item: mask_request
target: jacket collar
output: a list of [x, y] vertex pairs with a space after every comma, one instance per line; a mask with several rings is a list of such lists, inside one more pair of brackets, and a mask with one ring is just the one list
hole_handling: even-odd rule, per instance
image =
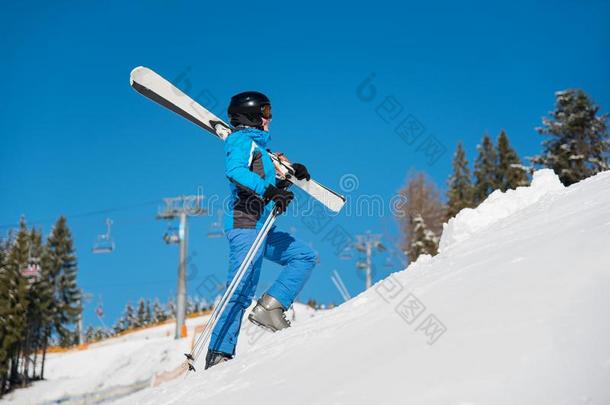
[[246, 135], [251, 139], [257, 144], [265, 148], [267, 144], [271, 139], [270, 133], [256, 128], [248, 127], [238, 127], [236, 132], [238, 131]]

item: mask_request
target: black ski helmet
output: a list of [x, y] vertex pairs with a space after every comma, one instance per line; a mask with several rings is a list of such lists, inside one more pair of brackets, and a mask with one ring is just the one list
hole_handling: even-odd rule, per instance
[[262, 128], [262, 118], [271, 119], [271, 104], [269, 98], [260, 92], [252, 91], [246, 91], [238, 94], [232, 97], [228, 109], [228, 115], [231, 123], [234, 127], [241, 126], [245, 126], [258, 128]]

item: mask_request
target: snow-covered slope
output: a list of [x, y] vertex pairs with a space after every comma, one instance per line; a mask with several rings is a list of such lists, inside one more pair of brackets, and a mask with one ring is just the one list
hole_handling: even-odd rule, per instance
[[259, 334], [246, 323], [237, 359], [155, 388], [146, 389], [117, 401], [122, 404], [308, 404], [554, 404], [610, 404], [610, 175], [608, 171], [564, 189], [550, 171], [537, 172], [532, 187], [495, 194], [478, 208], [462, 212], [446, 225], [439, 256], [421, 258], [405, 271], [396, 273], [339, 307], [298, 322], [293, 328], [274, 334]]
[[[200, 327], [207, 322], [208, 316], [187, 319], [188, 337], [177, 341], [173, 339], [175, 324], [171, 323], [131, 333], [90, 345], [86, 350], [48, 354], [45, 372], [46, 381], [37, 382], [26, 389], [18, 389], [5, 396], [2, 401], [18, 404], [89, 404], [118, 398], [177, 376], [177, 369], [185, 359], [183, 353], [189, 352], [196, 327]], [[295, 326], [318, 313], [306, 305], [297, 303], [289, 313]], [[240, 340], [240, 350], [247, 350], [251, 343], [257, 342], [258, 328], [253, 326], [244, 332], [251, 337]]]
[[[37, 382], [27, 389], [19, 389], [6, 396], [7, 401], [22, 404], [54, 403], [52, 401], [72, 399], [96, 392], [107, 392], [111, 395], [116, 387], [136, 387], [149, 381], [156, 373], [173, 368], [182, 361], [182, 353], [191, 340], [185, 339], [178, 341], [172, 340], [174, 323], [161, 326], [110, 339], [90, 346], [87, 350], [48, 354], [45, 371], [46, 381]], [[204, 322], [201, 318], [187, 320], [190, 333], [197, 322]]]
[[610, 404], [610, 176], [610, 172], [600, 174], [564, 190], [550, 171], [537, 172], [533, 187], [496, 195], [479, 209], [478, 225], [473, 227], [467, 211], [448, 225], [442, 253], [431, 259], [425, 258], [341, 306], [275, 335], [265, 335], [233, 361], [182, 380], [142, 392], [121, 401], [125, 404], [179, 403], [184, 404], [374, 404]]

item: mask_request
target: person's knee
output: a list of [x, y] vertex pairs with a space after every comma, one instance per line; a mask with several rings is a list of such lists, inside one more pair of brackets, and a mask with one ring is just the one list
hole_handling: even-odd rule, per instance
[[296, 259], [312, 268], [318, 263], [319, 259], [318, 253], [312, 249], [310, 248], [306, 248], [308, 249], [304, 249], [297, 255]]

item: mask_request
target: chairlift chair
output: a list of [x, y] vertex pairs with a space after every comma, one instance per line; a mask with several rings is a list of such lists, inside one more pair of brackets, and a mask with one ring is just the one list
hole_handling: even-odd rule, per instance
[[102, 318], [104, 314], [104, 312], [102, 304], [101, 303], [96, 307], [95, 311], [96, 315], [100, 318]]
[[109, 218], [106, 219], [107, 231], [105, 234], [99, 234], [95, 243], [91, 251], [96, 254], [109, 253], [113, 252], [115, 248], [115, 244], [112, 238], [111, 233], [111, 228], [113, 221]]
[[359, 269], [366, 269], [368, 268], [368, 264], [364, 261], [358, 261], [356, 264], [356, 268]]
[[163, 240], [164, 240], [166, 244], [175, 244], [180, 242], [179, 230], [177, 227], [173, 226], [170, 225], [166, 231], [163, 236]]
[[224, 236], [225, 234], [223, 228], [223, 223], [222, 218], [223, 212], [220, 210], [218, 210], [217, 215], [217, 220], [212, 222], [210, 226], [210, 229], [207, 235], [210, 238], [219, 238]]
[[23, 277], [28, 278], [37, 278], [40, 274], [41, 269], [39, 264], [35, 261], [29, 261], [27, 266], [21, 269], [20, 272]]
[[353, 257], [351, 247], [347, 246], [340, 252], [339, 258], [342, 260], [351, 260]]
[[40, 264], [40, 258], [33, 256], [31, 250], [31, 245], [28, 252], [28, 261], [26, 266], [20, 269], [20, 274], [24, 277], [33, 280], [37, 278], [40, 274], [41, 270]]

